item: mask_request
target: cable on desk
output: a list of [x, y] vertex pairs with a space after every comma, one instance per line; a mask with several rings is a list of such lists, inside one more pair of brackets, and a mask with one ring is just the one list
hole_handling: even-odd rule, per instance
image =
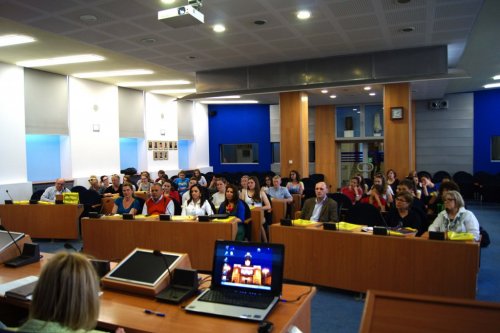
[[311, 293], [313, 289], [312, 285], [309, 290], [304, 293], [300, 295], [295, 299], [293, 300], [289, 300], [281, 298], [280, 300], [281, 302], [294, 303], [300, 301], [302, 297], [303, 297]]

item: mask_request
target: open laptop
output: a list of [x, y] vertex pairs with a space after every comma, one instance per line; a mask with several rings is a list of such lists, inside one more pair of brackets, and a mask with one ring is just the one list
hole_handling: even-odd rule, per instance
[[284, 258], [284, 248], [283, 244], [252, 243], [229, 241], [216, 241], [214, 255], [211, 287], [184, 308], [189, 312], [199, 313], [223, 316], [256, 321], [264, 320], [278, 302], [282, 290]]

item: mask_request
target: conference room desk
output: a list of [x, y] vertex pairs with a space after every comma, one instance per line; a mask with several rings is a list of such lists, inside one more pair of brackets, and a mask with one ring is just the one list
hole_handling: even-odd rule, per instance
[[285, 227], [273, 224], [270, 228], [270, 242], [285, 244], [285, 266], [284, 275], [286, 279], [354, 291], [363, 292], [371, 289], [451, 297], [475, 298], [479, 266], [480, 250], [478, 242], [437, 241], [413, 237], [377, 236], [370, 233], [339, 231], [326, 231], [319, 227], [304, 228], [300, 227]]
[[[157, 302], [150, 297], [136, 295], [105, 289], [101, 297], [101, 303], [98, 328], [113, 330], [117, 327], [123, 327], [127, 333], [162, 332], [222, 332], [255, 333], [258, 329], [258, 323], [224, 318], [191, 314], [186, 312], [178, 306]], [[299, 302], [280, 302], [267, 318], [274, 324], [273, 332], [288, 332], [292, 326], [296, 326], [304, 333], [310, 332], [311, 301], [317, 291], [314, 287], [287, 284], [283, 286], [282, 298], [289, 300], [294, 300], [303, 294]], [[41, 262], [16, 269], [10, 269], [0, 265], [0, 283], [4, 283], [30, 275], [38, 275], [42, 265], [47, 262], [47, 258], [43, 258]], [[20, 308], [27, 308], [28, 304], [0, 298], [0, 314], [22, 312]], [[144, 308], [157, 312], [165, 313], [165, 317], [160, 317], [144, 313]], [[0, 320], [6, 320], [3, 316]]]
[[82, 218], [82, 240], [85, 253], [100, 259], [116, 261], [122, 259], [134, 249], [138, 247], [142, 248], [183, 253], [188, 253], [191, 260], [192, 267], [198, 270], [211, 271], [215, 240], [235, 240], [237, 231], [237, 222], [225, 222], [167, 221], [159, 221], [157, 217], [151, 217], [144, 220], [130, 220], [102, 218], [96, 219]]
[[64, 239], [79, 239], [79, 218], [83, 211], [83, 205], [72, 205], [68, 204], [56, 205], [37, 204], [33, 205], [7, 204], [9, 205], [0, 204], [0, 217], [4, 226], [11, 231], [23, 232], [30, 235], [33, 238]]
[[280, 224], [281, 219], [286, 217], [287, 210], [288, 206], [288, 202], [284, 199], [274, 199], [274, 197], [271, 201], [272, 215], [272, 224]]
[[449, 332], [460, 333], [479, 332], [483, 333], [494, 332], [499, 332], [500, 326], [500, 304], [498, 303], [442, 297], [416, 295], [368, 290], [360, 329], [360, 333], [381, 333], [404, 332], [410, 333], [425, 332]]

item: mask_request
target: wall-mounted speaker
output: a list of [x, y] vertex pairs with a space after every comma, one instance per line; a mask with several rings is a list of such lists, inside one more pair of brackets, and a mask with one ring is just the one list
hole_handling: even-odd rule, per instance
[[431, 100], [433, 101], [429, 101], [429, 103], [428, 108], [431, 110], [437, 110], [448, 109], [449, 105], [448, 101], [446, 100]]

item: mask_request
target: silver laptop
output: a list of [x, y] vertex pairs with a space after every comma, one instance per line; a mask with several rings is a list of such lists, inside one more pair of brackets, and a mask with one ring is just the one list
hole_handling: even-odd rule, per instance
[[251, 243], [228, 241], [216, 241], [214, 255], [211, 287], [199, 296], [185, 308], [188, 312], [216, 315], [256, 321], [261, 321], [266, 317], [278, 302], [282, 291], [284, 258], [284, 248], [283, 244]]

